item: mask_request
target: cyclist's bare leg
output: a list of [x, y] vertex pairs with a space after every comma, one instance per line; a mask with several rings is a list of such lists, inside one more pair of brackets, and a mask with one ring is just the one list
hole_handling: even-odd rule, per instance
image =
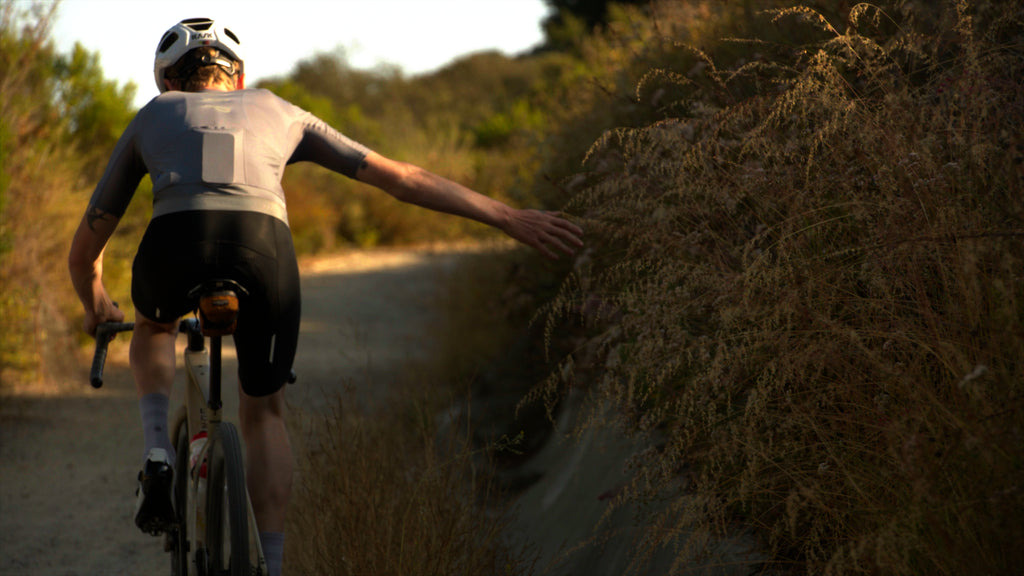
[[130, 350], [130, 361], [139, 397], [154, 393], [160, 393], [170, 396], [175, 374], [175, 343], [177, 332], [177, 321], [169, 323], [161, 323], [148, 319], [137, 310]]
[[145, 440], [145, 461], [139, 474], [135, 519], [136, 525], [145, 532], [155, 535], [167, 530], [173, 521], [171, 498], [172, 468], [175, 460], [174, 449], [168, 434], [168, 410], [170, 392], [173, 384], [175, 368], [175, 338], [177, 330], [177, 323], [162, 324], [148, 319], [136, 309], [136, 319], [130, 350], [130, 361], [137, 388]]
[[262, 397], [252, 397], [239, 390], [239, 422], [246, 445], [247, 483], [259, 530], [267, 532], [284, 532], [285, 518], [292, 485], [293, 464], [291, 447], [285, 423], [284, 387], [276, 393]]
[[247, 484], [263, 550], [270, 576], [279, 576], [283, 558], [285, 521], [292, 482], [292, 453], [284, 417], [284, 388], [271, 395], [263, 397], [248, 396], [240, 389], [239, 421], [246, 442]]
[[163, 448], [172, 461], [174, 457], [174, 448], [169, 439], [167, 428], [169, 398], [173, 383], [175, 368], [175, 338], [177, 330], [177, 322], [165, 324], [149, 320], [136, 309], [136, 321], [130, 349], [130, 360], [138, 394], [145, 440], [144, 454], [148, 454], [152, 448]]

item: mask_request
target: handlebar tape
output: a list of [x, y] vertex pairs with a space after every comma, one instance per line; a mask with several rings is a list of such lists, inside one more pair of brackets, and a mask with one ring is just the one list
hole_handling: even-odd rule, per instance
[[97, 326], [95, 338], [96, 344], [90, 375], [90, 383], [93, 388], [100, 388], [103, 384], [103, 372], [109, 344], [115, 335], [120, 332], [130, 331], [134, 329], [134, 323], [102, 323]]

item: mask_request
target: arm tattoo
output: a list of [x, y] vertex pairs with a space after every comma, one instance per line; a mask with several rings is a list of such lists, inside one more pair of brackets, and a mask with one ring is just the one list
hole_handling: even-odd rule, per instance
[[106, 220], [112, 217], [109, 214], [90, 204], [86, 211], [85, 218], [90, 229], [95, 232], [96, 231], [95, 224], [98, 221]]

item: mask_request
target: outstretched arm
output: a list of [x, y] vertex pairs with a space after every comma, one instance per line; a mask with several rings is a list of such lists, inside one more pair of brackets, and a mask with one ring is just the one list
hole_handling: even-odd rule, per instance
[[113, 304], [102, 282], [103, 253], [107, 243], [117, 226], [120, 218], [90, 206], [83, 217], [73, 239], [68, 262], [72, 282], [85, 311], [83, 327], [87, 333], [95, 335], [96, 325], [102, 322], [110, 321], [121, 322], [125, 315]]
[[357, 179], [382, 189], [399, 200], [430, 209], [472, 219], [500, 229], [513, 238], [538, 250], [550, 258], [556, 259], [558, 251], [571, 255], [583, 244], [581, 240], [582, 230], [556, 213], [536, 210], [515, 209], [501, 202], [478, 193], [466, 187], [411, 164], [391, 160], [374, 152], [369, 152], [356, 174]]

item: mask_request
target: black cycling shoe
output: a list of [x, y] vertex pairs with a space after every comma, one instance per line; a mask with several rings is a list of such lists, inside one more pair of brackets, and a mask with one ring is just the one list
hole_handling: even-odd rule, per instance
[[135, 523], [143, 532], [156, 536], [169, 531], [174, 527], [175, 521], [171, 497], [173, 481], [173, 469], [170, 457], [166, 450], [154, 447], [149, 453], [143, 469], [138, 476], [137, 500], [135, 518]]

